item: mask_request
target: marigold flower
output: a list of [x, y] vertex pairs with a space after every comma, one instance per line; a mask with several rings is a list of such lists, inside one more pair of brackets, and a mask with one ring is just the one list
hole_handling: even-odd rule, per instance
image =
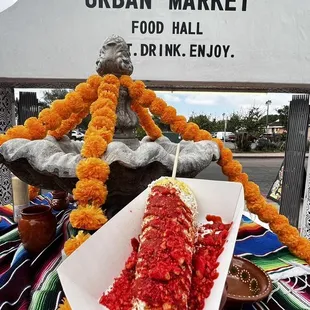
[[250, 204], [252, 203], [247, 203], [247, 205], [246, 205], [248, 210], [252, 213], [256, 214], [260, 214], [265, 207], [266, 204], [262, 203], [256, 203]]
[[277, 209], [274, 205], [270, 204], [266, 204], [264, 209], [258, 216], [260, 220], [266, 223], [269, 223], [275, 220], [275, 219], [279, 214], [279, 213]]
[[104, 183], [107, 181], [110, 173], [110, 169], [108, 164], [104, 161], [98, 158], [90, 158], [82, 160], [81, 160], [78, 164], [76, 168], [76, 174], [79, 179], [96, 179]]
[[231, 178], [230, 176], [229, 180], [233, 182], [238, 182], [243, 184], [244, 187], [248, 181], [248, 175], [245, 173], [240, 173], [240, 174]]
[[278, 216], [274, 218], [272, 222], [269, 223], [270, 228], [273, 232], [277, 234], [284, 230], [287, 226], [288, 228], [289, 223], [288, 219], [284, 216], [280, 214]]
[[102, 78], [104, 83], [116, 85], [118, 89], [121, 83], [120, 82], [120, 81], [115, 75], [111, 74], [108, 74], [106, 75]]
[[118, 97], [113, 93], [109, 91], [104, 90], [100, 91], [99, 90], [98, 88], [98, 97], [103, 97], [101, 98], [109, 99], [115, 104], [117, 104], [118, 100]]
[[149, 110], [150, 108], [150, 112], [155, 115], [160, 116], [163, 111], [164, 111], [167, 106], [166, 102], [162, 99], [160, 98], [156, 98], [151, 104]]
[[155, 92], [149, 89], [145, 89], [143, 92], [143, 93], [139, 100], [139, 103], [142, 107], [149, 108], [149, 107], [154, 100], [156, 99], [156, 96]]
[[92, 75], [87, 79], [87, 83], [93, 88], [97, 90], [103, 80], [101, 76], [97, 75]]
[[2, 134], [0, 136], [0, 146], [4, 143], [8, 141], [9, 139], [10, 138], [6, 135]]
[[217, 162], [221, 167], [225, 166], [229, 162], [233, 160], [233, 156], [232, 151], [228, 148], [223, 148], [220, 153], [220, 158], [218, 162]]
[[116, 104], [111, 101], [110, 99], [106, 98], [101, 98], [101, 97], [99, 98], [91, 104], [90, 109], [90, 113], [92, 114], [96, 111], [103, 108], [108, 108], [115, 112], [116, 108]]
[[284, 244], [290, 248], [294, 248], [298, 245], [300, 241], [300, 237], [298, 229], [292, 226], [288, 225], [285, 230], [286, 231], [282, 231], [278, 236], [279, 240]]
[[60, 140], [63, 136], [68, 134], [71, 130], [75, 129], [78, 124], [83, 120], [78, 118], [77, 119], [77, 114], [72, 114], [70, 118], [62, 122], [60, 127], [53, 131], [49, 131], [48, 134], [55, 137], [58, 140]]
[[84, 109], [84, 104], [82, 96], [79, 93], [72, 91], [65, 96], [65, 101], [69, 108], [71, 109], [72, 113], [78, 113], [82, 110]]
[[161, 122], [165, 124], [169, 124], [173, 123], [176, 118], [177, 114], [175, 107], [167, 106], [161, 115]]
[[64, 137], [63, 136], [67, 134], [67, 130], [66, 132], [63, 128], [59, 128], [53, 131], [49, 131], [48, 134], [48, 135], [53, 136], [56, 140], [60, 140]]
[[90, 203], [94, 206], [99, 207], [105, 203], [107, 196], [107, 189], [106, 187], [101, 181], [93, 179], [84, 179], [86, 180], [81, 180], [77, 182], [76, 187], [73, 191], [74, 199], [78, 201], [81, 204], [86, 205]]
[[159, 127], [155, 124], [145, 124], [144, 126], [140, 125], [142, 126], [144, 130], [151, 139], [151, 140], [155, 141], [156, 140], [162, 136], [162, 132]]
[[208, 131], [204, 130], [199, 130], [198, 134], [195, 137], [194, 141], [196, 142], [206, 140], [211, 140], [212, 138], [212, 136]]
[[63, 303], [59, 305], [58, 310], [72, 310], [70, 305], [67, 299], [68, 298], [63, 298], [62, 302]]
[[29, 200], [33, 200], [34, 199], [38, 196], [40, 192], [40, 188], [34, 187], [36, 186], [28, 185], [28, 192]]
[[31, 140], [31, 135], [28, 129], [22, 125], [17, 125], [19, 126], [15, 126], [7, 130], [6, 135], [9, 139], [21, 138]]
[[113, 85], [115, 84], [101, 83], [98, 89], [98, 92], [99, 94], [103, 92], [103, 91], [107, 91], [111, 92], [116, 95], [117, 98], [119, 95], [119, 86]]
[[261, 196], [259, 186], [253, 182], [247, 182], [244, 187], [245, 197], [246, 201], [250, 203], [255, 203]]
[[182, 135], [185, 132], [187, 123], [186, 120], [182, 120], [178, 121], [172, 122], [174, 123], [170, 125], [171, 130], [174, 132]]
[[129, 86], [128, 91], [129, 89], [129, 94], [132, 99], [136, 99], [141, 97], [145, 89], [145, 84], [141, 81], [135, 81]]
[[43, 125], [41, 121], [40, 121], [35, 117], [30, 117], [32, 118], [28, 118], [25, 122], [24, 125], [28, 130], [31, 136], [31, 139], [34, 140], [42, 139], [46, 137], [47, 131], [46, 127]]
[[310, 262], [310, 249], [309, 240], [305, 238], [301, 237], [300, 237], [297, 245], [291, 249], [290, 249], [293, 254], [298, 257], [304, 260], [309, 264]]
[[66, 134], [70, 131], [74, 129], [82, 120], [83, 119], [79, 118], [77, 114], [72, 114], [69, 119], [62, 121], [61, 126], [55, 131], [60, 132], [64, 132], [62, 133]]
[[111, 120], [111, 121], [115, 122], [117, 117], [116, 118], [116, 113], [108, 107], [103, 107], [103, 108], [95, 110], [93, 114], [91, 115], [94, 117], [100, 116], [104, 116]]
[[54, 111], [63, 119], [61, 120], [65, 120], [69, 118], [71, 114], [71, 110], [67, 104], [66, 106], [66, 102], [63, 98], [63, 100], [56, 100], [52, 103], [51, 107], [52, 111]]
[[234, 160], [233, 160], [229, 162], [224, 166], [223, 165], [222, 170], [225, 175], [229, 177], [235, 177], [239, 175], [242, 171], [242, 167], [240, 163], [238, 161]]
[[88, 233], [85, 234], [83, 231], [79, 231], [77, 235], [67, 240], [64, 245], [64, 251], [67, 256], [69, 256], [83, 243], [88, 239], [91, 235]]
[[124, 75], [120, 77], [120, 82], [121, 86], [128, 88], [130, 87], [130, 86], [133, 82], [133, 81], [130, 76]]
[[79, 229], [88, 230], [90, 231], [97, 230], [103, 226], [107, 221], [107, 219], [103, 212], [101, 208], [95, 207], [94, 206], [82, 207], [79, 206], [77, 209], [72, 211], [70, 215], [70, 222], [73, 227]]
[[162, 133], [159, 127], [156, 125], [149, 112], [148, 109], [144, 108], [140, 105], [139, 105], [137, 101], [134, 101], [132, 105], [132, 110], [136, 112], [138, 116], [140, 123], [140, 124], [149, 137], [153, 140], [155, 140], [162, 136]]
[[39, 119], [47, 129], [48, 130], [54, 130], [58, 128], [61, 124], [62, 120], [60, 116], [49, 108], [45, 108], [47, 109], [43, 109], [39, 114]]
[[80, 83], [80, 84], [76, 86], [75, 91], [81, 96], [84, 101], [91, 101], [91, 102], [96, 100], [98, 96], [97, 93], [97, 89], [90, 86], [89, 84], [85, 83]]
[[85, 137], [90, 136], [97, 135], [101, 137], [109, 144], [113, 139], [113, 135], [114, 131], [107, 130], [106, 128], [98, 129], [90, 125], [89, 125], [88, 129], [85, 135]]
[[105, 128], [109, 130], [113, 130], [115, 126], [115, 122], [114, 122], [110, 119], [108, 117], [102, 116], [96, 116], [95, 118], [94, 116], [89, 124], [89, 126], [91, 126], [97, 129], [100, 129]]
[[86, 158], [95, 157], [99, 158], [103, 155], [107, 148], [107, 141], [98, 134], [94, 134], [94, 133], [87, 136], [85, 136], [84, 144], [81, 151], [82, 156]]
[[196, 135], [199, 133], [199, 129], [200, 130], [198, 125], [194, 123], [190, 122], [188, 123], [187, 124], [185, 130], [182, 136], [184, 140], [194, 140]]

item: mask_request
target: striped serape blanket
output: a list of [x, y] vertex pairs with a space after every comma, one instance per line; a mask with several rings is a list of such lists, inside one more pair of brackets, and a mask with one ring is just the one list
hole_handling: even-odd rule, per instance
[[[56, 310], [64, 295], [57, 272], [57, 268], [60, 264], [62, 260], [62, 251], [65, 240], [72, 234], [72, 230], [68, 229], [68, 215], [72, 206], [66, 211], [62, 211], [56, 214], [57, 220], [57, 225], [56, 236], [53, 242], [36, 257], [31, 258], [21, 244], [17, 226], [13, 221], [13, 209], [11, 205], [0, 207], [0, 306], [0, 310], [12, 309], [29, 310]], [[31, 204], [43, 204], [48, 205], [52, 196], [48, 193], [45, 197], [39, 195]]]
[[[69, 210], [56, 213], [58, 224], [56, 238], [46, 249], [35, 258], [31, 258], [20, 243], [17, 227], [13, 220], [13, 211], [12, 206], [0, 206], [0, 310], [12, 309], [23, 310], [56, 310], [64, 295], [57, 273], [57, 268], [61, 263], [63, 255], [62, 251], [65, 240], [76, 233], [68, 224], [68, 217], [72, 204]], [[289, 253], [287, 249], [282, 245], [274, 234], [244, 216], [243, 217], [235, 249], [235, 254], [245, 257], [264, 269], [274, 280], [274, 290], [269, 300], [254, 304], [242, 306], [244, 310], [262, 309], [266, 310], [281, 309], [289, 310], [300, 309], [305, 310], [310, 308], [310, 283], [307, 278], [305, 270], [298, 276], [285, 277], [286, 274], [297, 272], [295, 267], [288, 264], [294, 262], [302, 265], [306, 264]], [[48, 194], [44, 197], [40, 196], [31, 203], [35, 204], [49, 204], [52, 195]]]
[[[288, 251], [287, 247], [283, 246], [276, 235], [267, 229], [254, 222], [246, 216], [243, 216], [241, 225], [239, 231], [234, 254], [248, 259], [268, 273], [273, 282], [273, 291], [267, 300], [250, 305], [244, 305], [242, 309], [247, 310], [257, 309], [266, 310], [280, 309], [287, 310], [293, 310], [297, 309], [304, 310], [310, 309], [310, 269], [305, 262], [297, 258]], [[309, 273], [309, 280], [307, 275]]]

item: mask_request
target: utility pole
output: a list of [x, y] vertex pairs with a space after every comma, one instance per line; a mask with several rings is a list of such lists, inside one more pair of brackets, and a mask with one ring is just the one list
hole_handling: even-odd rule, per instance
[[266, 135], [268, 132], [268, 121], [269, 111], [269, 107], [271, 104], [272, 103], [271, 100], [268, 100], [266, 103], [267, 108], [266, 121]]
[[223, 116], [224, 126], [224, 132], [223, 141], [225, 145], [226, 136], [227, 122], [227, 120], [225, 118], [225, 113], [223, 113], [222, 116]]

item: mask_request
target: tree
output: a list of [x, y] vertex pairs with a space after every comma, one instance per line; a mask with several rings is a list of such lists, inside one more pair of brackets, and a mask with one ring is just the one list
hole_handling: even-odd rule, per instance
[[[277, 114], [272, 114], [268, 115], [268, 124], [272, 123], [278, 120], [279, 119], [279, 115]], [[261, 117], [260, 122], [262, 126], [266, 126], [266, 119], [267, 115], [265, 115]]]
[[214, 118], [211, 122], [210, 118], [211, 117], [204, 114], [197, 115], [193, 114], [190, 116], [189, 121], [190, 122], [196, 123], [200, 128], [206, 130], [210, 132], [218, 131], [218, 123]]
[[279, 115], [279, 119], [281, 124], [284, 128], [285, 129], [287, 130], [288, 123], [289, 107], [288, 105], [284, 105], [282, 108], [277, 110], [277, 111]]
[[240, 129], [241, 129], [242, 125], [242, 116], [237, 113], [234, 112], [230, 117], [227, 122], [227, 131], [235, 133], [236, 132]]
[[66, 95], [67, 94], [71, 91], [67, 89], [51, 89], [53, 90], [45, 91], [44, 90], [42, 103], [48, 106], [50, 106], [53, 101], [60, 99], [64, 99]]
[[247, 113], [243, 118], [243, 126], [248, 133], [251, 134], [256, 135], [260, 133], [261, 133], [262, 123], [261, 125], [260, 121], [262, 114], [261, 110], [257, 107], [254, 107], [253, 105], [253, 107], [249, 109]]

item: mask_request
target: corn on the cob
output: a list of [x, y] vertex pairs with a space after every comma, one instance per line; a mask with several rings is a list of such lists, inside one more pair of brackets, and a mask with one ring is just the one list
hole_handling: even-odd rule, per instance
[[152, 310], [163, 309], [167, 310], [172, 309], [187, 309], [192, 275], [192, 257], [194, 248], [195, 236], [195, 225], [194, 218], [197, 211], [197, 204], [194, 195], [187, 185], [180, 181], [170, 178], [165, 177], [156, 181], [151, 184], [151, 191], [147, 203], [142, 226], [142, 232], [140, 238], [140, 244], [136, 269], [136, 274], [133, 286], [133, 292], [134, 296], [133, 305], [133, 309], [147, 309]]

